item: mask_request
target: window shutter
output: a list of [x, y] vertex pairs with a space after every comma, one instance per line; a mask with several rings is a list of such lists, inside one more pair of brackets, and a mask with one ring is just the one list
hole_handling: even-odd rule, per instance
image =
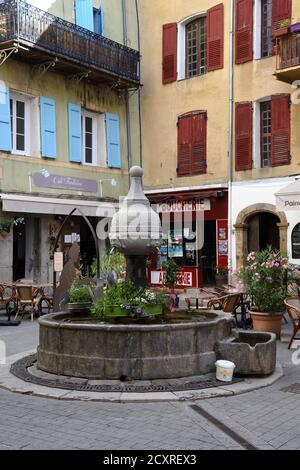
[[207, 116], [206, 112], [194, 112], [178, 117], [178, 166], [177, 170], [178, 176], [183, 176], [197, 174], [202, 174], [206, 173], [207, 163], [206, 165], [207, 157], [206, 159], [207, 149]]
[[178, 176], [182, 176], [189, 175], [191, 172], [190, 164], [191, 160], [192, 146], [192, 124], [191, 115], [190, 114], [183, 116], [179, 117], [178, 122], [178, 166], [177, 170]]
[[238, 64], [244, 63], [253, 60], [253, 0], [236, 0], [236, 14], [235, 37], [235, 63]]
[[41, 144], [42, 148], [41, 152], [43, 157], [46, 157], [55, 159], [57, 155], [56, 138], [56, 105], [55, 100], [45, 97], [41, 97], [40, 100], [41, 126]]
[[171, 83], [177, 80], [177, 25], [178, 24], [174, 23], [163, 25], [163, 84]]
[[10, 112], [10, 93], [8, 88], [3, 81], [0, 81], [0, 150], [5, 151], [12, 151], [11, 125]]
[[76, 20], [76, 24], [91, 31], [94, 31], [93, 5], [93, 0], [76, 0], [75, 2]]
[[235, 167], [236, 171], [243, 171], [252, 169], [252, 152], [253, 146], [252, 142], [253, 130], [253, 108], [251, 102], [246, 102], [244, 103], [236, 103], [235, 124]]
[[68, 108], [69, 130], [69, 160], [74, 163], [82, 163], [82, 135], [81, 112], [81, 106], [69, 103]]
[[274, 166], [285, 165], [290, 163], [291, 127], [290, 100], [290, 95], [284, 94], [271, 96], [271, 113], [272, 129], [271, 152], [271, 165]]
[[207, 160], [206, 156], [207, 152], [207, 115], [206, 111], [201, 113], [195, 114], [192, 117], [192, 158], [191, 167], [192, 173], [197, 174], [205, 174], [207, 166]]
[[94, 20], [94, 31], [96, 34], [103, 35], [104, 33], [104, 16], [103, 7], [99, 8], [101, 9], [94, 8], [93, 12]]
[[224, 4], [220, 4], [207, 11], [207, 68], [208, 72], [223, 68], [223, 64], [224, 60], [223, 58], [224, 52]]
[[290, 20], [292, 15], [292, 0], [273, 0], [272, 5], [272, 19], [273, 31], [280, 28], [280, 23], [285, 20]]
[[121, 168], [121, 153], [120, 130], [120, 119], [118, 115], [109, 113], [106, 113], [106, 124], [107, 146], [107, 163], [108, 167], [113, 168]]

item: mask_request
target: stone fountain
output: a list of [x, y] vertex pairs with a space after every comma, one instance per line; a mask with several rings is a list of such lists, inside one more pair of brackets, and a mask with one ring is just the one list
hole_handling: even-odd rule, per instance
[[[215, 369], [215, 344], [231, 335], [232, 321], [227, 315], [210, 312], [203, 312], [191, 316], [185, 311], [181, 315], [151, 324], [102, 322], [92, 318], [79, 317], [66, 312], [60, 312], [40, 318], [40, 339], [37, 358], [37, 368], [52, 374], [100, 380], [118, 380], [122, 378], [134, 380], [147, 380], [180, 378], [208, 373]], [[113, 218], [110, 237], [113, 248], [125, 254], [127, 261], [127, 276], [137, 287], [146, 285], [146, 258], [161, 245], [162, 232], [159, 216], [153, 211], [142, 189], [142, 168], [134, 167], [130, 171], [131, 187], [118, 212]]]
[[131, 184], [129, 192], [121, 205], [120, 209], [113, 218], [109, 237], [113, 247], [125, 255], [127, 268], [127, 278], [131, 280], [137, 287], [147, 286], [146, 271], [146, 262], [149, 255], [157, 250], [162, 242], [162, 230], [160, 220], [158, 214], [152, 209], [149, 201], [145, 195], [142, 186], [142, 180], [143, 172], [140, 167], [136, 166], [130, 170]]

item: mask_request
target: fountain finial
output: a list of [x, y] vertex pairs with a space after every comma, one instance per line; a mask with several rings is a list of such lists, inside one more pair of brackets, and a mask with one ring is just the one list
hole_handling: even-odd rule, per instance
[[143, 176], [143, 171], [141, 167], [137, 166], [133, 166], [130, 170], [129, 174], [130, 174], [131, 177], [142, 178]]

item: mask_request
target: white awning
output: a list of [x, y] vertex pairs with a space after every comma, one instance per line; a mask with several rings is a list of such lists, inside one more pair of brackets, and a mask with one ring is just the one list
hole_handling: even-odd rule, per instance
[[300, 211], [300, 179], [292, 183], [291, 183], [275, 194], [276, 198], [276, 205], [278, 211]]
[[[84, 216], [93, 217], [105, 217], [112, 218], [118, 208], [118, 204], [114, 203], [105, 202], [55, 198], [45, 197], [28, 196], [13, 194], [0, 194], [2, 202], [2, 211], [5, 212], [21, 213], [61, 215], [69, 215], [73, 209], [78, 208]], [[81, 215], [78, 210], [74, 215], [79, 216]]]

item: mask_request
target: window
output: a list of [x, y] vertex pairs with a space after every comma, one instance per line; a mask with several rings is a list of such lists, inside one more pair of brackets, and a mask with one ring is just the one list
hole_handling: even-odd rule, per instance
[[206, 17], [202, 17], [186, 25], [186, 76], [190, 77], [198, 75], [202, 75], [206, 73]]
[[30, 122], [29, 109], [29, 100], [21, 95], [11, 94], [10, 103], [11, 132], [12, 146], [12, 153], [23, 155], [28, 155], [30, 146], [30, 135], [29, 126]]
[[103, 35], [103, 18], [102, 9], [93, 8], [94, 26], [94, 32], [100, 35]]
[[292, 258], [295, 259], [300, 259], [300, 224], [297, 224], [293, 230], [292, 235]]
[[93, 166], [97, 165], [97, 119], [95, 115], [86, 111], [82, 111], [82, 134], [83, 156], [83, 163], [89, 165], [93, 165]]
[[261, 57], [269, 57], [273, 55], [274, 47], [273, 48], [272, 27], [273, 26], [272, 19], [272, 0], [262, 0], [261, 5]]
[[260, 104], [261, 122], [261, 168], [269, 167], [271, 163], [271, 150], [272, 134], [271, 111], [271, 101], [267, 101]]

